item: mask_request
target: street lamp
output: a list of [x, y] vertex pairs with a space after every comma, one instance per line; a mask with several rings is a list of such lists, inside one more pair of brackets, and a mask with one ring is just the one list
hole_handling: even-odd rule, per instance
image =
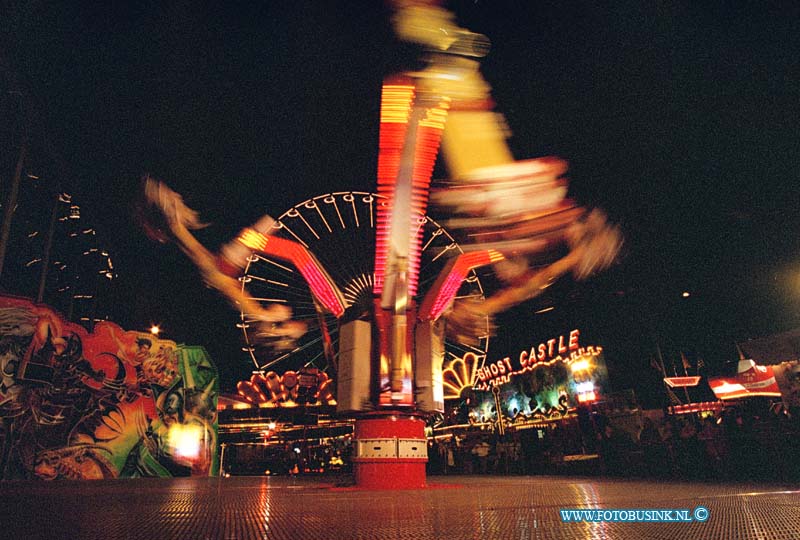
[[153, 336], [158, 336], [161, 330], [159, 326], [154, 324], [154, 325], [151, 326], [149, 330], [151, 334], [155, 335]]

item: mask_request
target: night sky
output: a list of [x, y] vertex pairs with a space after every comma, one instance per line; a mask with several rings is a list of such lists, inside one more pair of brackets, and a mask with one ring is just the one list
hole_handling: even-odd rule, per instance
[[[517, 158], [557, 155], [570, 161], [570, 194], [584, 205], [602, 207], [623, 230], [626, 242], [622, 259], [607, 273], [579, 284], [564, 278], [544, 296], [519, 307], [500, 319], [500, 332], [490, 345], [490, 359], [512, 356], [538, 342], [580, 327], [582, 343], [604, 345], [614, 389], [634, 388], [646, 405], [661, 403], [659, 377], [648, 365], [659, 344], [669, 369], [681, 350], [694, 362], [702, 356], [709, 372], [721, 372], [736, 357], [735, 342], [800, 327], [800, 145], [797, 129], [800, 107], [800, 15], [792, 2], [640, 2], [582, 3], [499, 0], [447, 2], [462, 25], [489, 36], [493, 47], [482, 68], [513, 134], [509, 142]], [[14, 74], [34, 105], [33, 134], [49, 152], [54, 173], [105, 233], [119, 274], [115, 320], [128, 329], [145, 329], [152, 322], [162, 323], [167, 339], [206, 346], [221, 371], [224, 391], [249, 375], [252, 365], [241, 350], [235, 311], [201, 283], [193, 267], [174, 246], [151, 243], [134, 223], [130, 206], [145, 171], [165, 180], [213, 225], [197, 236], [213, 249], [264, 213], [278, 215], [305, 199], [331, 191], [374, 190], [380, 87], [384, 75], [414, 66], [418, 50], [393, 38], [386, 4], [373, 0], [338, 2], [289, 0], [253, 3], [141, 2], [106, 7], [87, 2], [10, 2], [0, 17], [0, 67]]]

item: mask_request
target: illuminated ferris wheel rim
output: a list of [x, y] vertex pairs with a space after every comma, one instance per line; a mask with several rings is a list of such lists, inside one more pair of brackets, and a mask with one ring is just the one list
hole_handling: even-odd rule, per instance
[[[376, 207], [389, 205], [388, 197], [369, 191], [335, 191], [310, 198], [294, 205], [276, 219], [267, 233], [289, 239], [299, 243], [322, 262], [343, 294], [347, 309], [364, 297], [372, 298], [375, 280], [374, 261], [376, 218]], [[274, 260], [254, 252], [249, 258], [240, 279], [243, 292], [250, 295], [255, 301], [280, 303], [292, 307], [293, 314], [309, 321], [316, 320], [320, 315], [313, 298], [304, 298], [300, 307], [296, 305], [299, 295], [288, 298], [289, 286], [280, 282], [287, 297], [271, 295], [263, 297], [246, 288], [275, 285], [278, 281], [261, 276], [253, 270], [258, 267], [269, 267], [267, 272], [282, 272], [297, 280], [297, 276], [289, 263]], [[426, 254], [427, 264], [444, 264], [450, 257], [464, 252], [452, 235], [434, 219], [426, 215], [419, 215], [416, 222], [423, 232], [421, 252]], [[241, 310], [239, 327], [243, 333], [245, 344], [242, 350], [248, 353], [257, 370], [261, 371], [280, 362], [286, 354], [264, 362], [259, 360], [256, 353], [259, 343], [247, 314]], [[331, 240], [338, 234], [360, 235], [364, 251], [356, 251], [351, 259], [346, 258], [347, 253], [327, 254], [328, 262], [323, 252], [333, 250]], [[487, 317], [485, 336], [481, 338], [477, 346], [447, 342], [448, 358], [460, 358], [451, 349], [464, 353], [470, 352], [484, 358], [488, 350], [489, 326]], [[471, 291], [467, 296], [482, 301], [485, 297], [483, 287], [477, 274], [471, 270], [463, 285]], [[308, 349], [320, 346], [321, 336], [311, 340], [287, 354], [301, 353]], [[420, 284], [429, 285], [437, 275], [428, 276], [422, 268]], [[331, 334], [338, 332], [333, 315], [326, 314], [325, 318], [330, 320]], [[349, 272], [336, 267], [341, 263], [349, 266]], [[364, 242], [363, 234], [369, 234], [369, 245]], [[314, 328], [310, 333], [321, 333], [320, 328]], [[346, 245], [352, 251], [357, 250], [351, 245]]]

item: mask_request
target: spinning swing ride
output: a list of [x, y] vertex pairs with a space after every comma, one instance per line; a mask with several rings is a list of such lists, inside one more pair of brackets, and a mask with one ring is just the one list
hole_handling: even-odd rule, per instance
[[[489, 86], [479, 73], [479, 61], [488, 51], [488, 38], [458, 27], [451, 13], [432, 2], [397, 2], [393, 23], [399, 38], [424, 46], [426, 68], [386, 79], [382, 92], [376, 193], [338, 192], [315, 197], [291, 208], [276, 220], [265, 217], [213, 255], [189, 231], [201, 226], [197, 214], [163, 183], [147, 178], [144, 195], [163, 220], [160, 238], [172, 238], [196, 264], [207, 283], [222, 292], [239, 310], [247, 351], [257, 369], [264, 370], [278, 362], [292, 363], [294, 368], [313, 365], [335, 372], [337, 411], [356, 417], [354, 471], [356, 485], [363, 488], [424, 488], [427, 453], [424, 417], [443, 411], [442, 364], [446, 354], [485, 353], [494, 315], [540, 294], [550, 283], [569, 272], [580, 280], [612, 264], [622, 243], [618, 229], [608, 224], [602, 211], [583, 209], [567, 198], [566, 163], [556, 157], [515, 161], [507, 145], [504, 121], [492, 109]], [[452, 180], [446, 187], [433, 193], [432, 202], [449, 217], [441, 226], [427, 216], [432, 171], [440, 150]], [[487, 298], [474, 269], [491, 266], [504, 286]]]

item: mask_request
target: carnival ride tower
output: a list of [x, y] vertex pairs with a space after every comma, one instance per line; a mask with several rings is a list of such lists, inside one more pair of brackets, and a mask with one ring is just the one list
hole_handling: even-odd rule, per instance
[[[580, 279], [613, 262], [622, 241], [616, 228], [608, 226], [603, 213], [585, 211], [566, 198], [566, 163], [556, 158], [515, 161], [506, 143], [507, 131], [503, 118], [493, 111], [489, 86], [479, 72], [479, 61], [489, 50], [489, 39], [459, 27], [451, 13], [432, 2], [398, 2], [393, 25], [400, 38], [424, 46], [427, 64], [423, 70], [389, 78], [382, 87], [377, 192], [389, 201], [378, 209], [373, 310], [366, 317], [341, 324], [338, 397], [340, 410], [360, 412], [356, 425], [354, 469], [357, 486], [373, 488], [424, 487], [427, 452], [422, 415], [444, 411], [442, 372], [444, 333], [470, 340], [492, 315], [537, 295], [563, 273], [571, 271]], [[436, 204], [458, 217], [448, 222], [470, 242], [463, 253], [451, 258], [418, 306], [412, 301], [417, 292], [422, 223], [428, 204], [431, 177], [440, 145], [453, 185], [437, 194]], [[455, 295], [469, 271], [492, 263], [508, 286], [483, 302], [453, 307]], [[542, 265], [543, 255], [558, 246], [568, 246], [565, 256]]]
[[[414, 305], [419, 279], [422, 228], [429, 198], [431, 178], [451, 106], [488, 99], [485, 83], [468, 71], [486, 51], [486, 39], [448, 24], [456, 39], [441, 40], [434, 29], [450, 16], [440, 9], [401, 8], [397, 13], [395, 23], [401, 37], [421, 42], [432, 52], [427, 70], [387, 78], [382, 88], [377, 191], [389, 203], [378, 207], [372, 311], [341, 324], [339, 358], [338, 409], [359, 414], [355, 429], [354, 471], [356, 486], [371, 488], [411, 488], [424, 486], [427, 455], [424, 415], [444, 411], [441, 365], [444, 359], [444, 326], [441, 315], [450, 304], [469, 268], [503, 258], [498, 252], [475, 254], [463, 260], [457, 269], [451, 263], [420, 305]], [[451, 158], [460, 162], [459, 151]]]

